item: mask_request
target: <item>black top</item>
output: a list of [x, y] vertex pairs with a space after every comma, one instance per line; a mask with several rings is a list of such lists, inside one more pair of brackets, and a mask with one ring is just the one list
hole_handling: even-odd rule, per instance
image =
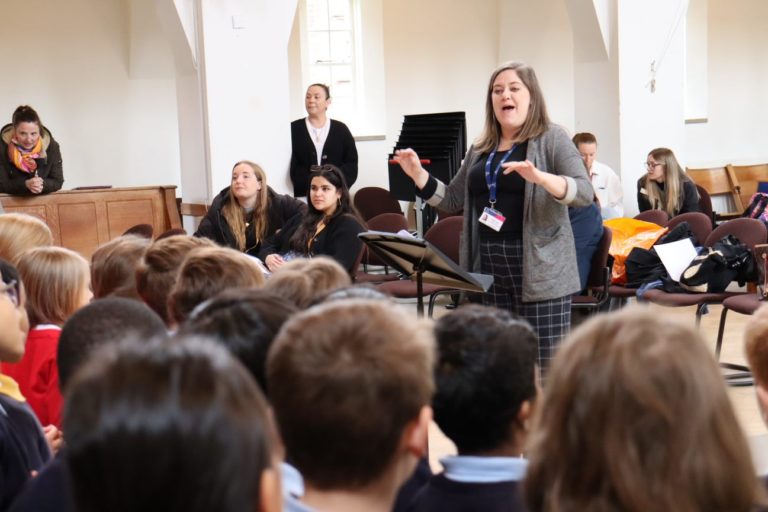
[[[682, 182], [683, 188], [682, 187], [683, 200], [679, 211], [675, 212], [666, 212], [672, 217], [683, 213], [694, 212], [699, 212], [699, 198], [695, 183], [688, 179], [686, 179]], [[640, 212], [646, 211], [652, 209], [664, 209], [662, 205], [651, 205], [649, 201], [647, 193], [641, 192], [645, 187], [647, 176], [642, 176], [637, 183], [637, 196], [638, 208]], [[659, 187], [664, 191], [664, 183], [659, 183]]]
[[[355, 182], [358, 174], [358, 156], [354, 139], [350, 131], [344, 123], [334, 120], [330, 120], [329, 132], [323, 148], [321, 165], [331, 164], [340, 168], [350, 189]], [[292, 152], [290, 164], [290, 175], [294, 188], [294, 197], [303, 197], [307, 195], [309, 186], [309, 169], [318, 162], [316, 149], [307, 129], [305, 117], [292, 122], [291, 127]]]
[[[221, 210], [230, 200], [229, 194], [230, 186], [220, 192], [214, 199], [206, 215], [193, 236], [208, 238], [223, 246], [230, 247], [238, 250], [234, 235]], [[268, 194], [270, 202], [270, 206], [267, 211], [268, 221], [265, 242], [277, 232], [288, 220], [297, 215], [302, 215], [306, 210], [305, 204], [289, 196], [275, 193], [272, 189], [268, 187]], [[253, 229], [246, 229], [246, 246], [244, 252], [253, 256], [257, 255], [262, 244], [256, 242]]]
[[63, 448], [52, 461], [44, 467], [36, 477], [30, 480], [11, 508], [9, 512], [70, 512], [75, 510], [74, 498], [72, 489], [71, 478], [68, 468], [64, 460]]
[[[481, 223], [479, 229], [480, 236], [484, 238], [502, 237], [506, 239], [521, 239], [522, 235], [525, 180], [518, 173], [514, 172], [504, 175], [503, 168], [499, 170], [497, 185], [497, 196], [494, 209], [500, 212], [506, 219], [499, 232], [496, 231]], [[485, 172], [485, 167], [489, 154], [483, 154], [476, 164], [469, 170], [469, 193], [476, 198], [475, 207], [478, 218], [482, 213], [485, 207], [490, 207], [490, 194]], [[527, 141], [516, 146], [509, 157], [504, 161], [525, 161], [527, 148]], [[490, 170], [492, 175], [507, 151], [497, 151], [491, 163]]]
[[[61, 189], [64, 179], [61, 152], [58, 144], [47, 129], [42, 127], [40, 136], [44, 138], [44, 145], [45, 157], [36, 159], [37, 165], [37, 175], [44, 180], [42, 194], [53, 192]], [[9, 124], [0, 129], [0, 193], [5, 193], [17, 195], [33, 195], [26, 186], [25, 182], [34, 176], [18, 169], [9, 159], [8, 152], [9, 131], [13, 126]], [[45, 138], [49, 140], [46, 148], [45, 144]]]
[[522, 496], [522, 491], [520, 483], [515, 481], [508, 481], [489, 483], [473, 483], [459, 482], [447, 479], [443, 474], [433, 476], [430, 480], [415, 497], [408, 508], [407, 512], [474, 512], [478, 511], [489, 512], [526, 512], [526, 508]]
[[[324, 255], [333, 258], [352, 275], [354, 270], [354, 264], [362, 248], [363, 242], [356, 236], [365, 230], [357, 218], [349, 214], [345, 214], [333, 218], [326, 226], [313, 240], [310, 247], [302, 253], [306, 256], [313, 256]], [[281, 254], [291, 251], [290, 240], [303, 221], [303, 215], [295, 215], [271, 240], [265, 241], [258, 255], [264, 262], [267, 256], [274, 253]]]
[[40, 425], [31, 409], [27, 403], [18, 401], [6, 395], [0, 394], [0, 511], [7, 510], [23, 486], [31, 477], [31, 471], [39, 471], [51, 457], [49, 449]]

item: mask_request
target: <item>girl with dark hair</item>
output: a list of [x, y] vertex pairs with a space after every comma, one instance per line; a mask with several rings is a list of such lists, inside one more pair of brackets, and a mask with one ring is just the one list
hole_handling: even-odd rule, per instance
[[324, 84], [317, 83], [309, 86], [305, 96], [305, 106], [308, 116], [291, 122], [292, 152], [290, 166], [290, 175], [294, 188], [294, 197], [302, 197], [307, 193], [310, 179], [310, 167], [329, 164], [339, 167], [345, 177], [348, 188], [356, 182], [358, 170], [358, 156], [353, 136], [347, 126], [342, 122], [328, 118], [327, 110], [331, 103], [330, 88]]
[[278, 194], [268, 186], [265, 171], [258, 165], [249, 161], [240, 161], [233, 166], [231, 186], [224, 189], [215, 197], [205, 217], [201, 222], [194, 236], [208, 238], [223, 246], [232, 248], [256, 256], [265, 240], [273, 236], [288, 220], [304, 211], [305, 207], [302, 202], [286, 195]]
[[62, 160], [59, 146], [47, 128], [43, 126], [37, 113], [33, 108], [24, 105], [18, 107], [13, 114], [12, 123], [5, 126], [0, 130], [0, 192], [19, 195], [40, 194], [54, 192], [62, 188], [63, 180]]
[[353, 266], [363, 246], [357, 235], [364, 230], [363, 224], [352, 204], [344, 176], [338, 167], [330, 165], [312, 167], [310, 173], [310, 188], [307, 197], [308, 209], [305, 215], [295, 217], [276, 235], [271, 243], [266, 244], [259, 255], [271, 271], [275, 271], [285, 263], [287, 254], [309, 257], [320, 255], [330, 256], [339, 262], [348, 272], [353, 273]]

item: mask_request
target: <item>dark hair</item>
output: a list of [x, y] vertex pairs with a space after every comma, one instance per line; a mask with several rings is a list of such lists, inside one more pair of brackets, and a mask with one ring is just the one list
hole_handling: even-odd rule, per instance
[[586, 132], [581, 132], [574, 135], [572, 140], [577, 149], [580, 144], [596, 144], [597, 142], [596, 137], [592, 133]]
[[326, 99], [330, 99], [331, 97], [330, 92], [330, 88], [328, 85], [321, 83], [313, 83], [307, 87], [307, 91], [312, 87], [319, 87], [323, 89], [325, 93], [326, 97]]
[[57, 352], [57, 361], [60, 389], [64, 389], [74, 374], [83, 364], [97, 347], [108, 342], [128, 337], [132, 337], [142, 340], [165, 335], [166, 329], [162, 319], [145, 304], [132, 299], [114, 297], [96, 300], [79, 310], [66, 321], [60, 335]]
[[267, 395], [266, 360], [268, 351], [282, 326], [298, 309], [286, 299], [263, 290], [251, 289], [233, 289], [224, 292], [200, 305], [192, 314], [180, 330], [180, 335], [205, 335], [222, 343], [249, 371], [261, 387], [262, 391]]
[[536, 397], [535, 370], [537, 355], [537, 336], [527, 322], [504, 310], [476, 305], [469, 305], [442, 317], [436, 322], [435, 329], [438, 352], [435, 374], [436, 392], [433, 401], [434, 418], [440, 428], [456, 445], [460, 454], [465, 455], [494, 449], [510, 439], [521, 405]]
[[111, 510], [156, 510], [184, 512], [209, 511], [236, 512], [258, 510], [262, 473], [271, 467], [273, 435], [265, 401], [250, 375], [224, 348], [208, 340], [185, 338], [169, 344], [167, 340], [152, 340], [146, 343], [126, 342], [106, 345], [77, 373], [69, 384], [64, 419], [67, 442], [66, 462], [71, 474], [77, 510], [88, 512]]
[[345, 300], [316, 306], [296, 315], [284, 325], [269, 354], [267, 368], [271, 402], [288, 456], [310, 485], [320, 490], [359, 489], [378, 481], [387, 472], [399, 449], [399, 444], [406, 426], [419, 418], [423, 408], [428, 406], [433, 390], [433, 344], [429, 324], [403, 312], [399, 306], [383, 301]]
[[[363, 225], [362, 221], [351, 201], [349, 191], [345, 178], [341, 170], [333, 165], [325, 165], [321, 166], [311, 166], [310, 171], [310, 186], [307, 193], [308, 208], [304, 218], [289, 242], [291, 249], [302, 254], [307, 254], [309, 241], [315, 235], [317, 226], [322, 219], [327, 224], [334, 219], [342, 215], [352, 215]], [[324, 178], [341, 193], [338, 206], [331, 216], [326, 219], [323, 212], [318, 210], [312, 205], [311, 196], [311, 181], [317, 177]]]
[[12, 123], [14, 127], [18, 126], [20, 123], [27, 122], [36, 123], [41, 129], [43, 126], [39, 116], [37, 112], [31, 107], [27, 105], [22, 105], [17, 108], [14, 112], [12, 116]]

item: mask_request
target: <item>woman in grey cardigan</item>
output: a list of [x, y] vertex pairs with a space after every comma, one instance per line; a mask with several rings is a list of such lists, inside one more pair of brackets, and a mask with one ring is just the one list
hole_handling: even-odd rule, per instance
[[420, 165], [418, 156], [411, 148], [398, 151], [395, 158], [429, 204], [448, 211], [465, 210], [462, 243], [462, 264], [467, 270], [494, 275], [494, 285], [483, 297], [484, 303], [511, 310], [529, 321], [539, 336], [539, 362], [543, 371], [570, 325], [571, 297], [580, 287], [574, 244], [567, 207], [589, 205], [594, 194], [580, 155], [563, 129], [549, 121], [542, 92], [533, 69], [525, 64], [514, 62], [503, 65], [494, 71], [489, 81], [484, 130], [467, 154], [461, 168], [449, 185], [435, 179]]

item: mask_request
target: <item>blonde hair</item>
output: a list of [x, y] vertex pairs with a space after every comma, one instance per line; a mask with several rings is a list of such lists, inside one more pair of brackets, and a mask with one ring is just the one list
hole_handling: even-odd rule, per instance
[[683, 187], [683, 183], [689, 179], [675, 157], [674, 153], [669, 148], [655, 148], [647, 155], [650, 156], [657, 162], [662, 164], [664, 168], [664, 189], [662, 190], [658, 183], [645, 177], [645, 188], [648, 195], [648, 200], [652, 208], [659, 208], [663, 210], [671, 217], [677, 215], [683, 205], [684, 194]]
[[234, 236], [237, 247], [240, 251], [246, 251], [246, 231], [248, 227], [252, 227], [257, 244], [263, 241], [266, 236], [269, 222], [268, 217], [269, 199], [266, 175], [263, 169], [257, 164], [246, 160], [235, 163], [233, 170], [239, 165], [243, 164], [251, 167], [257, 180], [263, 185], [258, 193], [256, 204], [253, 213], [253, 221], [247, 226], [244, 219], [244, 212], [233, 192], [232, 188], [229, 189], [229, 201], [225, 202], [221, 211]]
[[41, 247], [30, 249], [21, 255], [18, 265], [18, 269], [26, 290], [26, 307], [29, 317], [30, 325], [49, 324], [61, 325], [83, 304], [80, 304], [83, 288], [89, 286], [90, 274], [88, 262], [78, 253], [62, 247]]
[[673, 322], [647, 308], [632, 307], [611, 315], [599, 316], [580, 326], [561, 347], [550, 369], [546, 389], [529, 437], [529, 467], [524, 488], [530, 511], [582, 510], [638, 512], [650, 510], [672, 510], [683, 512], [749, 511], [764, 500], [764, 492], [757, 480], [746, 439], [738, 423], [717, 364], [698, 333], [686, 325]]
[[483, 129], [480, 135], [474, 142], [475, 149], [481, 153], [490, 152], [498, 146], [501, 138], [501, 127], [495, 116], [492, 97], [494, 83], [499, 74], [508, 70], [512, 70], [516, 72], [519, 78], [529, 91], [530, 97], [530, 104], [527, 117], [518, 136], [518, 143], [540, 136], [549, 128], [550, 122], [543, 94], [534, 70], [527, 64], [520, 62], [508, 62], [498, 67], [491, 75], [488, 85], [485, 110], [485, 119]]
[[4, 259], [17, 266], [21, 254], [30, 248], [49, 246], [53, 245], [53, 238], [50, 228], [38, 217], [22, 213], [6, 213], [0, 215], [0, 258]]

